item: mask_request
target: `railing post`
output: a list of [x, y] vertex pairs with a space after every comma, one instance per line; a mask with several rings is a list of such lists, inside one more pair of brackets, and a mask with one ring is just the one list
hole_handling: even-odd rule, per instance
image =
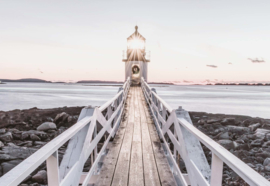
[[58, 159], [58, 150], [56, 151], [46, 160], [47, 170], [47, 175], [48, 185], [53, 186], [58, 186], [60, 182], [59, 169], [58, 164], [59, 166]]
[[222, 184], [223, 168], [223, 161], [216, 155], [212, 152], [212, 157], [211, 174], [211, 183], [210, 181], [211, 186], [221, 186]]

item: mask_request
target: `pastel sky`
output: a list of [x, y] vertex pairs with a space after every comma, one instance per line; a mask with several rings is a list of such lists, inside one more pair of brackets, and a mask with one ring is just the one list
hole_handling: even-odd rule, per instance
[[[149, 65], [149, 81], [203, 81], [207, 79], [214, 81], [270, 81], [270, 0], [181, 0], [131, 0], [127, 1], [109, 0], [83, 0], [77, 1], [43, 0], [0, 0], [0, 79], [39, 78], [54, 81], [70, 81], [99, 79], [100, 80], [124, 80], [124, 64], [122, 60], [122, 50], [126, 50], [126, 38], [134, 32], [134, 26], [138, 24], [140, 33], [146, 38], [147, 50], [151, 50], [151, 61]], [[254, 58], [263, 59], [265, 63], [253, 63], [246, 58]]]

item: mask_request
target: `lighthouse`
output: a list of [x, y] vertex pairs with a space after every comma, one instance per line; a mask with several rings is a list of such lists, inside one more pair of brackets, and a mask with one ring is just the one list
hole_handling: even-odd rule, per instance
[[138, 31], [138, 26], [135, 26], [135, 32], [127, 38], [127, 50], [123, 52], [123, 60], [121, 61], [125, 62], [125, 79], [126, 81], [129, 76], [131, 78], [132, 84], [133, 85], [140, 85], [141, 78], [142, 76], [147, 83], [148, 75], [148, 62], [150, 62], [150, 52], [146, 51], [145, 44], [146, 40]]

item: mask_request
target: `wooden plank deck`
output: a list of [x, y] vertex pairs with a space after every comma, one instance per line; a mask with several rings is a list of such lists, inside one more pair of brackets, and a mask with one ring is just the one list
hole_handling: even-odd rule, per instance
[[141, 87], [131, 87], [129, 93], [124, 115], [125, 119], [121, 122], [119, 130], [116, 135], [103, 162], [103, 165], [94, 185], [97, 186], [106, 186], [110, 185], [115, 186], [158, 186], [172, 186], [176, 185], [175, 181], [171, 172], [156, 130], [141, 89]]

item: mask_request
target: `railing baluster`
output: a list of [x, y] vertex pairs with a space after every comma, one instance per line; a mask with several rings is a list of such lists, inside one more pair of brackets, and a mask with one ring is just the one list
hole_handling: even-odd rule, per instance
[[59, 171], [58, 154], [58, 150], [54, 152], [46, 161], [47, 169], [47, 173], [48, 185], [53, 186], [58, 186], [60, 182], [59, 175]]
[[223, 167], [223, 162], [218, 156], [213, 153], [212, 152], [212, 157], [211, 174], [211, 183], [210, 181], [211, 186], [218, 186], [222, 184]]

